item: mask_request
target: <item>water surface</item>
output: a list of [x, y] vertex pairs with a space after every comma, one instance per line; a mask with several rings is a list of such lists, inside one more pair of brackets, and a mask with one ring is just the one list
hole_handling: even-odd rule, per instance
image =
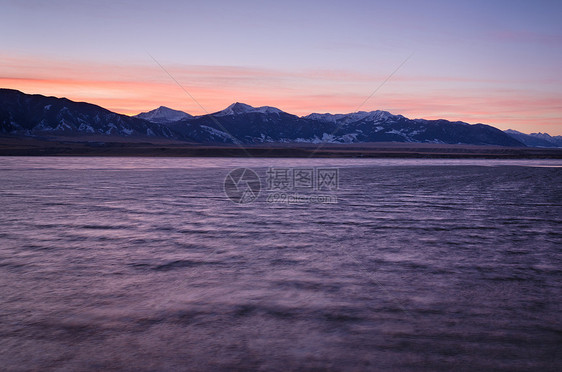
[[[38, 370], [237, 370], [559, 370], [561, 365], [562, 323], [562, 165], [561, 161], [374, 159], [79, 158], [5, 158], [0, 158], [0, 369], [11, 371]], [[265, 191], [253, 204], [237, 205], [224, 196], [223, 179], [232, 168], [249, 167], [264, 177], [267, 167], [339, 167], [338, 204], [297, 204], [267, 203]]]

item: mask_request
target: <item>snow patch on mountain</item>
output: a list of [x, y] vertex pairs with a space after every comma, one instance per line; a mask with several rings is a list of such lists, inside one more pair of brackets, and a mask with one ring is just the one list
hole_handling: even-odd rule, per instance
[[93, 127], [87, 124], [83, 123], [79, 126], [78, 130], [82, 132], [93, 133], [95, 133], [95, 131]]
[[318, 113], [313, 113], [303, 117], [303, 118], [312, 120], [336, 123], [343, 125], [357, 122], [362, 121], [383, 122], [392, 119], [405, 118], [400, 115], [394, 115], [386, 111], [377, 110], [372, 112], [361, 111], [345, 114], [334, 114], [326, 113], [322, 114]]
[[245, 114], [251, 113], [272, 114], [278, 114], [283, 112], [275, 107], [265, 106], [259, 107], [255, 107], [242, 103], [237, 102], [232, 104], [225, 109], [220, 111], [213, 114], [213, 116], [219, 117], [223, 116]]
[[154, 123], [171, 123], [187, 119], [192, 118], [192, 116], [184, 111], [174, 110], [164, 106], [161, 106], [156, 109], [152, 110], [148, 112], [144, 112], [134, 116], [141, 119], [147, 120]]
[[211, 127], [205, 125], [201, 125], [201, 128], [205, 130], [214, 136], [221, 138], [223, 141], [227, 140], [231, 140], [232, 138], [231, 136], [224, 132]]

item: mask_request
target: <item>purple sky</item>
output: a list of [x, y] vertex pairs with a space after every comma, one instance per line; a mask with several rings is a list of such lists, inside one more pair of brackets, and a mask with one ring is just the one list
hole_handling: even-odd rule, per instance
[[[503, 129], [511, 128], [526, 132], [546, 132], [562, 136], [562, 1], [186, 1], [151, 2], [145, 1], [0, 1], [0, 57], [0, 86], [96, 103], [119, 112], [131, 114], [164, 105], [196, 114], [204, 113], [150, 57], [149, 52], [210, 112], [220, 110], [236, 100], [253, 105], [271, 105], [296, 114], [382, 109], [410, 117], [440, 118], [488, 123]], [[409, 55], [413, 55], [380, 90], [360, 108], [361, 104]]]

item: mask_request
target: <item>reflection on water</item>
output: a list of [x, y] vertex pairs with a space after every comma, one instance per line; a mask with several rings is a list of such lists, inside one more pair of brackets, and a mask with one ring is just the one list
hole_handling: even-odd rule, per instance
[[[0, 201], [2, 205], [0, 232], [0, 355], [4, 369], [123, 370], [363, 370], [386, 369], [413, 370], [555, 370], [561, 363], [562, 322], [560, 316], [562, 297], [562, 170], [558, 161], [304, 159], [0, 158]], [[262, 175], [269, 166], [328, 166], [341, 168], [337, 204], [268, 204], [262, 194], [253, 204], [237, 205], [224, 196], [222, 183], [230, 168], [250, 167]]]

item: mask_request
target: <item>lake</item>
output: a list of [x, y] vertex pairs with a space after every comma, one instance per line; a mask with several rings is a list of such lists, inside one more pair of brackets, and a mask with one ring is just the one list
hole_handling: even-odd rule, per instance
[[10, 371], [47, 370], [201, 371], [261, 370], [265, 371], [346, 370], [440, 370], [557, 371], [562, 365], [562, 160], [340, 159], [304, 159], [4, 157], [0, 159], [0, 369]]

